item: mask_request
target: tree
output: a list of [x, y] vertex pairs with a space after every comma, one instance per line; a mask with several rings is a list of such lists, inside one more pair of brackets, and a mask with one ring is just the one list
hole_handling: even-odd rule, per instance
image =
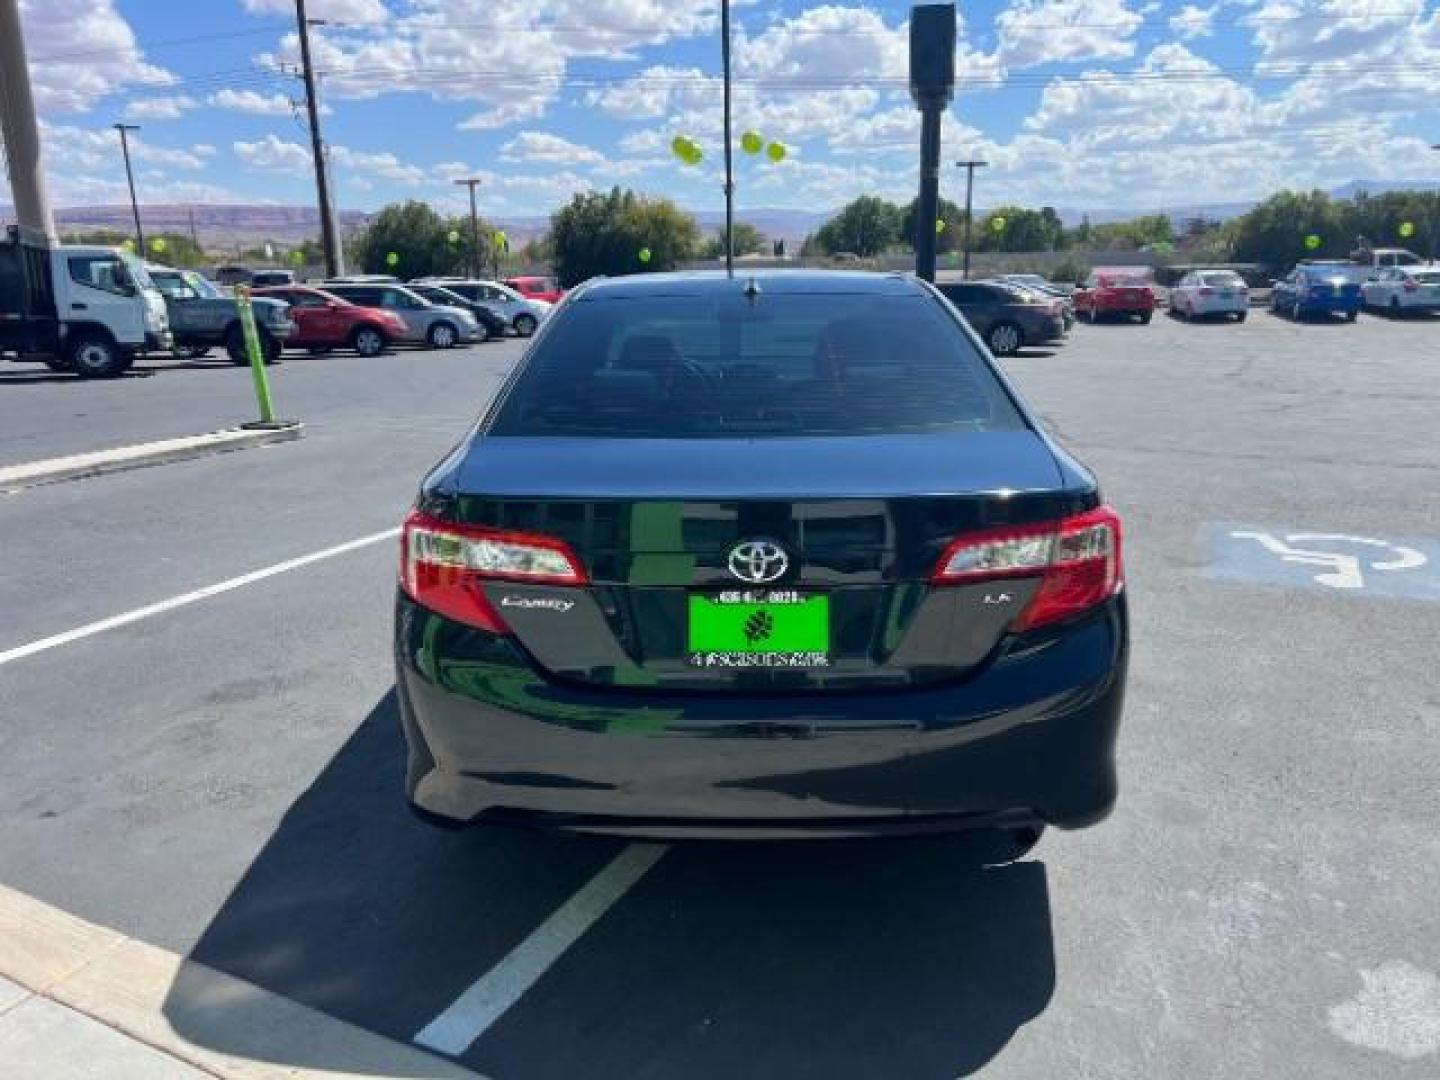
[[[734, 252], [737, 256], [761, 252], [767, 247], [766, 238], [753, 224], [738, 220], [735, 224], [735, 237]], [[723, 225], [715, 234], [706, 241], [703, 251], [703, 257], [707, 259], [719, 259], [725, 256], [725, 231]]]
[[[363, 234], [356, 238], [351, 249], [351, 261], [359, 264], [365, 273], [386, 273], [409, 278], [460, 273], [471, 263], [471, 232], [469, 216], [446, 219], [425, 203], [410, 200], [403, 203], [386, 205], [372, 218]], [[492, 230], [482, 221], [480, 235], [483, 255], [489, 255], [484, 249]], [[448, 239], [452, 233], [457, 234], [455, 243]]]
[[[569, 204], [552, 215], [549, 237], [556, 275], [566, 288], [598, 275], [616, 276], [640, 272], [671, 270], [692, 256], [698, 242], [698, 230], [692, 217], [679, 210], [671, 200], [643, 197], [617, 186], [608, 193], [583, 193], [575, 195]], [[648, 251], [648, 262], [641, 254]]]
[[[206, 260], [205, 252], [194, 243], [189, 235], [173, 232], [162, 232], [146, 234], [146, 251], [136, 253], [153, 262], [180, 267], [192, 267], [203, 265]], [[68, 236], [65, 242], [115, 247], [134, 242], [134, 237], [130, 234], [115, 230], [100, 229], [75, 233]]]
[[1348, 253], [1355, 235], [1345, 235], [1353, 221], [1346, 221], [1339, 205], [1325, 192], [1316, 190], [1307, 194], [1285, 191], [1272, 196], [1238, 219], [1235, 229], [1234, 256], [1237, 261], [1262, 263], [1278, 271], [1286, 269], [1305, 257], [1342, 257]]
[[901, 210], [893, 204], [875, 196], [861, 196], [845, 206], [839, 213], [824, 224], [815, 235], [816, 244], [824, 253], [833, 254], [847, 252], [862, 256], [878, 255], [898, 244], [901, 238]]
[[1002, 206], [988, 213], [978, 226], [975, 246], [977, 250], [1011, 252], [1049, 251], [1063, 246], [1064, 238], [1063, 225], [1053, 208], [1047, 207], [1040, 211], [1014, 206]]
[[[939, 198], [937, 206], [937, 220], [944, 222], [944, 227], [936, 235], [936, 252], [943, 254], [959, 249], [963, 240], [964, 212], [962, 208], [947, 199]], [[918, 211], [918, 199], [914, 199], [903, 209], [899, 228], [901, 242], [912, 246], [917, 242], [916, 219]]]

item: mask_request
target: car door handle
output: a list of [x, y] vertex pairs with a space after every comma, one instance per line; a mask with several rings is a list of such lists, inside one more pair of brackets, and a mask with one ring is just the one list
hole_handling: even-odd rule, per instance
[[88, 310], [88, 305], [82, 302], [72, 302], [70, 306], [75, 310]]

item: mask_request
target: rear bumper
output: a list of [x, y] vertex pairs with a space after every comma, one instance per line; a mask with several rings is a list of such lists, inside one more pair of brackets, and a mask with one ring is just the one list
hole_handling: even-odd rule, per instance
[[651, 837], [730, 837], [860, 836], [1040, 822], [1071, 828], [1092, 824], [1107, 815], [1116, 797], [1114, 750], [1123, 703], [1128, 645], [1124, 599], [1064, 630], [1012, 640], [980, 675], [965, 682], [902, 691], [781, 696], [637, 693], [576, 687], [536, 676], [511, 640], [473, 632], [419, 608], [402, 596], [396, 608], [397, 693], [408, 750], [407, 795], [421, 814], [452, 824], [488, 821]]

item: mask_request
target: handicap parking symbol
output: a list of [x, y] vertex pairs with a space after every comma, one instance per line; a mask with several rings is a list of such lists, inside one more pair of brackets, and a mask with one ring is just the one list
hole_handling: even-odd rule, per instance
[[1297, 529], [1265, 529], [1242, 525], [1213, 525], [1208, 527], [1209, 555], [1208, 576], [1219, 579], [1393, 598], [1440, 602], [1440, 540], [1399, 538]]

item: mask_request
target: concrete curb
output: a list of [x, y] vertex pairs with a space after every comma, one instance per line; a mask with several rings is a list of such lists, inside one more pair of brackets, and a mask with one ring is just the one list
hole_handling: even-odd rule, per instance
[[303, 437], [303, 425], [298, 421], [285, 421], [270, 425], [249, 425], [202, 434], [133, 445], [4, 467], [0, 467], [0, 494], [6, 494], [41, 485], [85, 478], [295, 440]]
[[[88, 922], [0, 884], [0, 976], [32, 994], [64, 1006], [137, 1042], [223, 1080], [484, 1080], [477, 1073], [414, 1046], [389, 1039], [212, 968]], [[55, 1061], [65, 1061], [66, 1047], [56, 1047]]]

